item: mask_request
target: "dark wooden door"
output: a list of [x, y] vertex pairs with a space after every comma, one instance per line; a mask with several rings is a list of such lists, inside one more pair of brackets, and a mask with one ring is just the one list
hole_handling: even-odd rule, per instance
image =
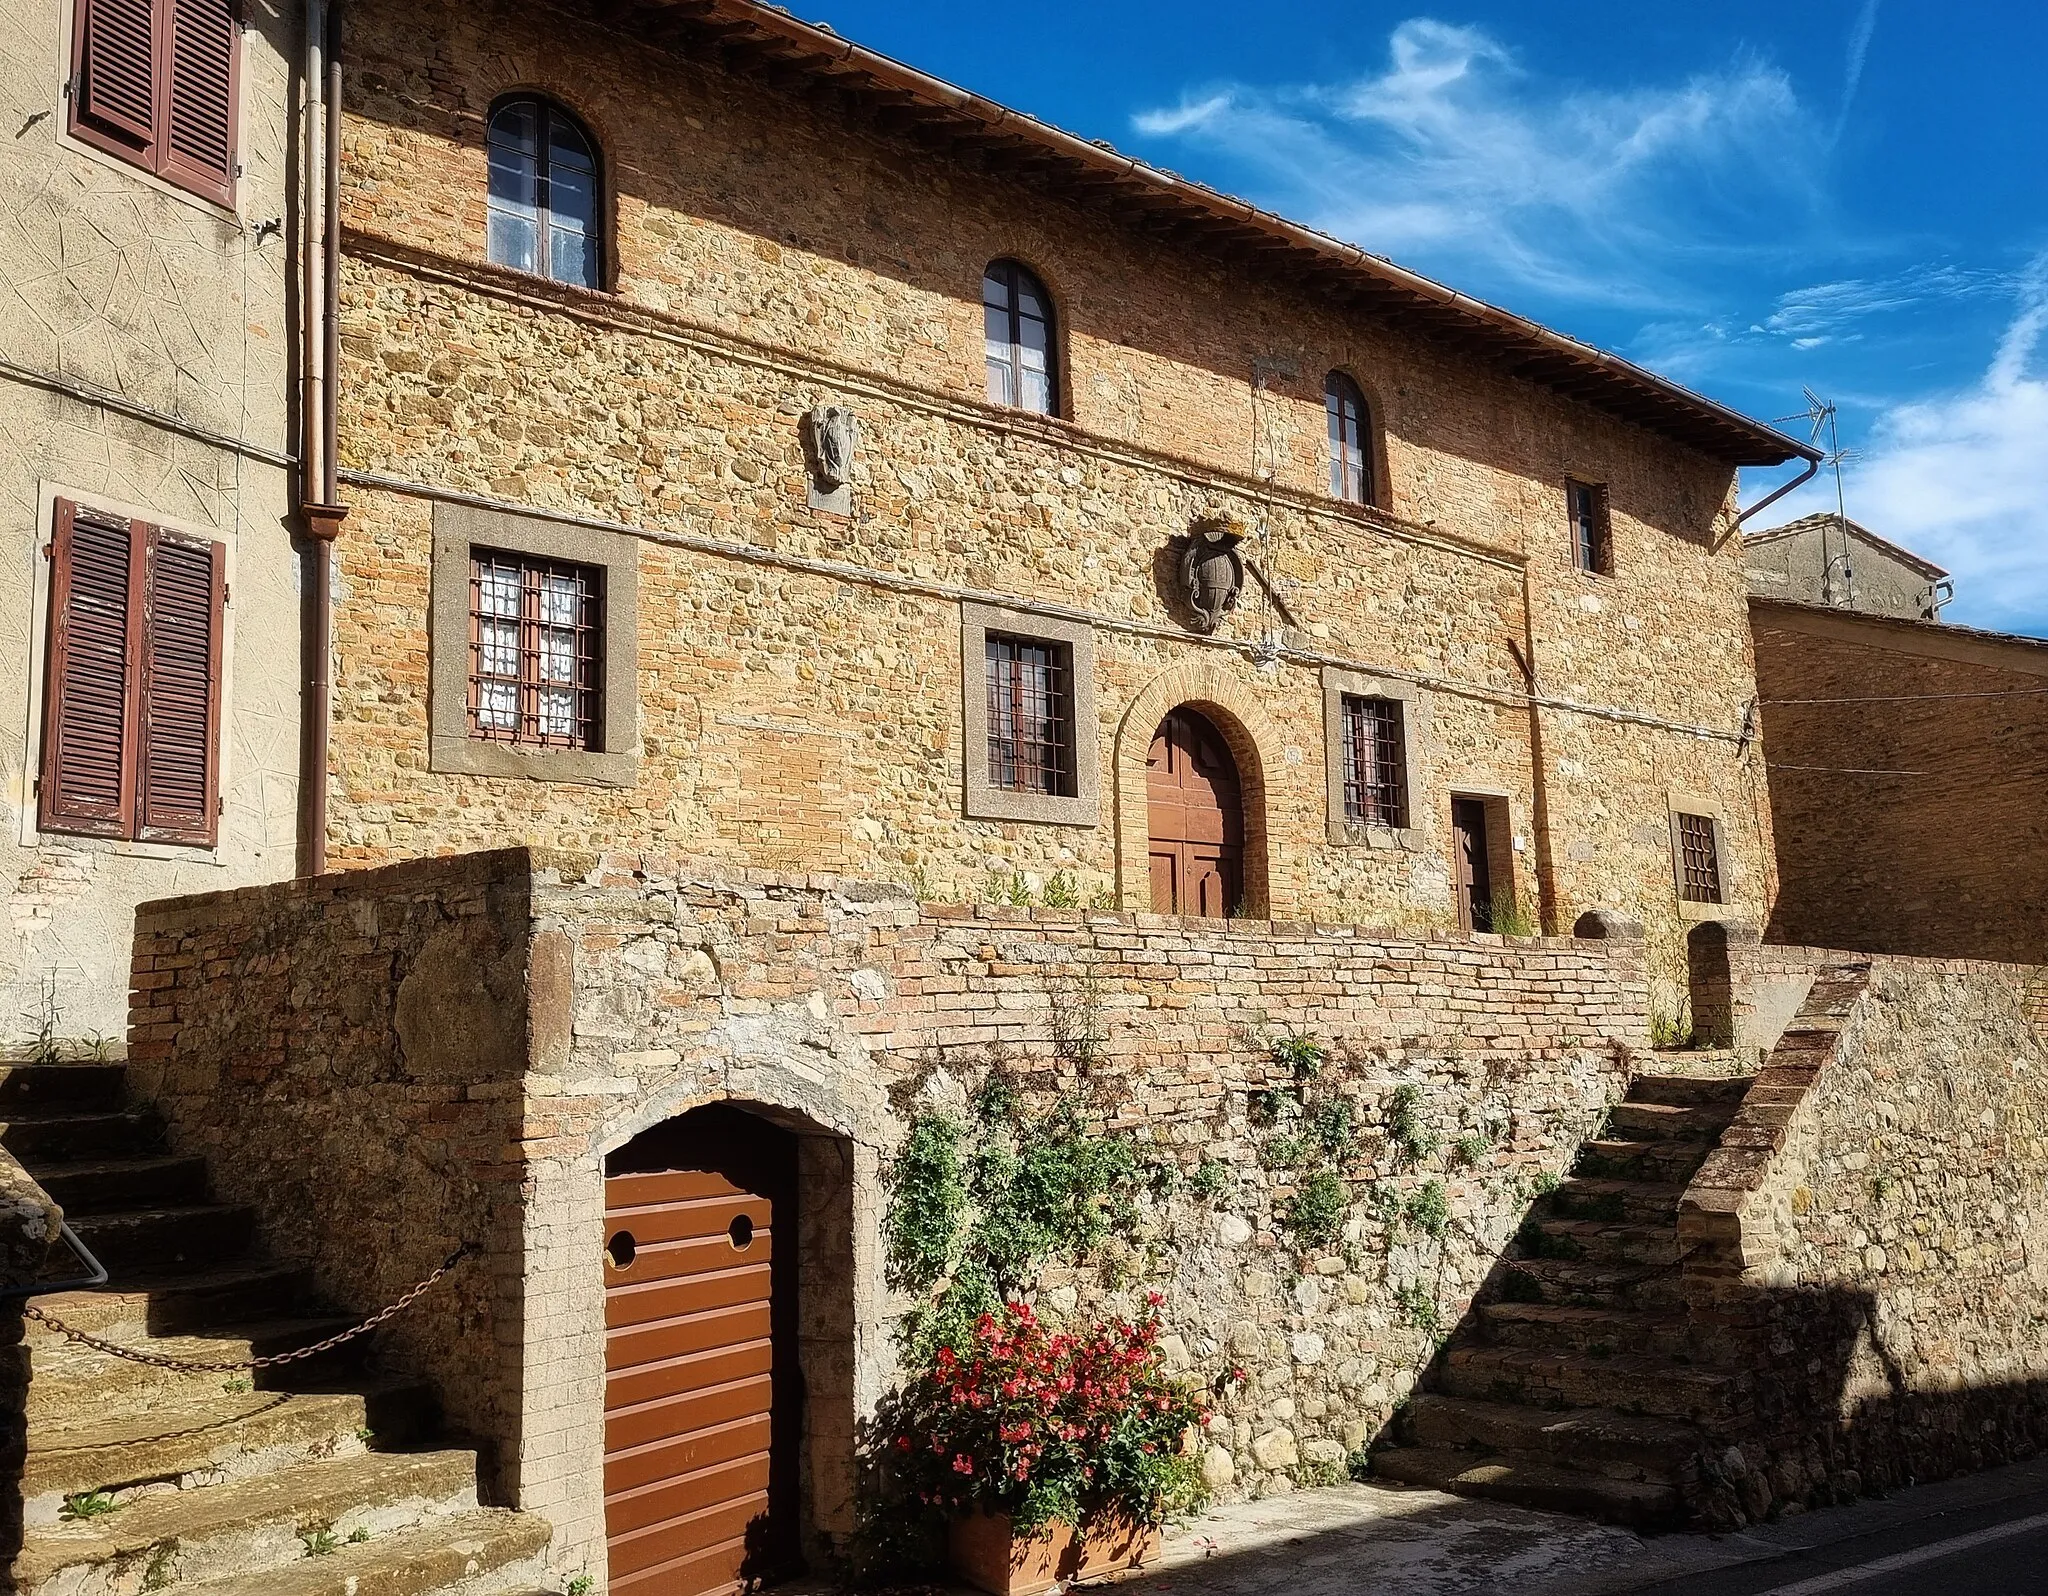
[[611, 1590], [615, 1596], [700, 1596], [728, 1592], [793, 1571], [796, 1443], [800, 1394], [794, 1365], [793, 1142], [785, 1133], [735, 1109], [709, 1108], [648, 1132], [607, 1160], [605, 1249], [607, 1339], [605, 1496]]
[[1226, 741], [1212, 723], [1197, 712], [1183, 708], [1169, 713], [1155, 732], [1148, 759], [1148, 814], [1153, 912], [1221, 918], [1236, 912], [1242, 899], [1244, 826], [1239, 775]]
[[1458, 920], [1461, 930], [1487, 932], [1492, 930], [1492, 892], [1487, 841], [1487, 815], [1484, 800], [1457, 798], [1452, 799], [1453, 862]]

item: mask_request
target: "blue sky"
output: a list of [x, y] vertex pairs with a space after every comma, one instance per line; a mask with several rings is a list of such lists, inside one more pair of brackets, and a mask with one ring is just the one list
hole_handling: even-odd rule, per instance
[[[1799, 7], [1748, 0], [1510, 5], [1108, 0], [983, 8], [945, 0], [807, 0], [796, 9], [865, 44], [1078, 132], [1254, 200], [1637, 361], [1766, 420], [1801, 410], [1806, 386], [1839, 405], [1849, 514], [1953, 569], [1959, 587], [1949, 620], [2048, 636], [2048, 52], [2048, 4], [1973, 0], [1811, 0]], [[1772, 507], [1760, 524], [1834, 505], [1831, 480]], [[1745, 503], [1779, 474], [1748, 472]]]

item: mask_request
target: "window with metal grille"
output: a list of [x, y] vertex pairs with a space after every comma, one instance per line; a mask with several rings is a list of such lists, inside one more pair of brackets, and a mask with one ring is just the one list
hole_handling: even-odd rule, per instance
[[592, 288], [600, 287], [599, 168], [596, 143], [574, 117], [553, 103], [530, 95], [501, 101], [491, 112], [488, 127], [487, 253], [490, 261], [567, 284]]
[[1069, 798], [1075, 794], [1074, 729], [1072, 707], [1071, 654], [1064, 644], [991, 633], [986, 640], [989, 781], [992, 787], [1007, 791]]
[[468, 705], [470, 735], [485, 740], [535, 747], [593, 750], [600, 747], [602, 580], [597, 569], [478, 549], [471, 556], [471, 659]]
[[72, 135], [174, 185], [220, 205], [233, 207], [237, 167], [237, 90], [240, 32], [231, 0], [76, 0], [68, 128]]
[[1014, 260], [997, 260], [985, 269], [983, 293], [988, 398], [992, 403], [1047, 415], [1059, 414], [1054, 315], [1051, 298], [1034, 274]]
[[1347, 821], [1404, 828], [1408, 825], [1402, 704], [1397, 700], [1345, 694], [1341, 700], [1344, 741], [1344, 812]]
[[1599, 574], [1612, 574], [1612, 553], [1607, 495], [1605, 487], [1567, 479], [1566, 491], [1573, 541], [1574, 562], [1578, 569]]
[[1675, 817], [1678, 830], [1681, 898], [1686, 902], [1717, 904], [1724, 902], [1715, 821], [1709, 816], [1679, 812]]
[[1327, 376], [1325, 390], [1330, 452], [1330, 492], [1333, 497], [1357, 504], [1373, 504], [1373, 491], [1368, 408], [1358, 384], [1342, 372], [1332, 372]]

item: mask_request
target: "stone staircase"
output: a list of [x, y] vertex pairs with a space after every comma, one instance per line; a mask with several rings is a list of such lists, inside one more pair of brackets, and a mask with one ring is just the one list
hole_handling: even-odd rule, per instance
[[1733, 1340], [1691, 1315], [1680, 1289], [1679, 1198], [1738, 1109], [1751, 1076], [1638, 1075], [1598, 1138], [1584, 1145], [1572, 1174], [1532, 1210], [1508, 1255], [1394, 1427], [1396, 1444], [1373, 1454], [1375, 1476], [1644, 1528], [1669, 1527], [1685, 1521], [1713, 1467], [1709, 1434], [1738, 1424], [1748, 1389]]
[[[327, 1354], [272, 1371], [193, 1373], [134, 1363], [82, 1346], [29, 1321], [28, 1451], [21, 1483], [26, 1535], [12, 1575], [20, 1596], [126, 1596], [171, 1589], [207, 1596], [415, 1596], [446, 1590], [475, 1596], [536, 1588], [550, 1526], [530, 1515], [478, 1506], [476, 1453], [435, 1444], [436, 1406], [430, 1387], [366, 1367], [369, 1336]], [[108, 1341], [186, 1360], [231, 1361], [306, 1346], [351, 1322], [320, 1308], [305, 1272], [254, 1252], [255, 1212], [211, 1199], [204, 1160], [167, 1154], [153, 1113], [127, 1102], [121, 1064], [0, 1066], [0, 1141], [39, 1181], [113, 1277], [105, 1287], [32, 1299], [73, 1326]]]

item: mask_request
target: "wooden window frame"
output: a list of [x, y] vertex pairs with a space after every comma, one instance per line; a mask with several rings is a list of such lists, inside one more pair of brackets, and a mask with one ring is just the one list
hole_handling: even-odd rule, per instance
[[989, 784], [1005, 792], [1068, 799], [1075, 793], [1072, 648], [1070, 643], [991, 630], [985, 634], [985, 680], [988, 696], [987, 758]]
[[[1391, 848], [1421, 853], [1429, 846], [1426, 834], [1428, 794], [1434, 790], [1433, 700], [1430, 694], [1412, 683], [1328, 666], [1322, 672], [1326, 782], [1327, 839], [1333, 846]], [[1399, 705], [1401, 813], [1399, 825], [1353, 814], [1347, 799], [1350, 769], [1346, 700], [1383, 700]]]
[[1401, 700], [1385, 696], [1342, 693], [1339, 704], [1344, 746], [1340, 754], [1344, 764], [1344, 818], [1350, 825], [1381, 825], [1397, 831], [1407, 827], [1409, 814], [1404, 706]]
[[236, 191], [241, 168], [241, 84], [244, 47], [242, 9], [237, 0], [227, 3], [230, 45], [226, 91], [225, 166], [219, 173], [189, 159], [174, 149], [171, 130], [177, 76], [176, 23], [179, 0], [133, 0], [150, 11], [152, 111], [147, 125], [113, 113], [96, 116], [86, 110], [88, 84], [87, 38], [94, 0], [73, 0], [66, 100], [66, 134], [86, 146], [109, 155], [175, 189], [232, 212], [236, 207]]
[[[503, 95], [490, 106], [485, 125], [486, 165], [486, 259], [490, 259], [488, 172], [497, 117], [516, 104], [534, 105], [539, 115], [536, 161], [535, 265], [529, 274], [571, 288], [602, 292], [607, 281], [607, 241], [606, 166], [603, 147], [586, 121], [558, 102], [540, 93], [523, 92]], [[589, 253], [588, 281], [557, 276], [551, 263], [553, 199], [551, 124], [558, 119], [573, 128], [585, 144], [591, 159], [592, 211], [586, 242]], [[526, 271], [521, 267], [492, 260], [507, 270]]]
[[[1005, 409], [1060, 419], [1063, 414], [1061, 339], [1061, 319], [1057, 303], [1041, 277], [1021, 262], [1011, 257], [999, 257], [985, 265], [982, 280], [985, 374], [994, 360], [987, 352], [993, 341], [988, 338], [986, 324], [989, 311], [1000, 311], [1007, 319], [1006, 360], [1012, 397], [1006, 402], [991, 394], [988, 401]], [[1035, 290], [1044, 309], [1047, 405], [1042, 411], [1021, 403], [1023, 360], [1022, 326], [1026, 318], [1021, 308], [1022, 288], [1027, 281]], [[988, 284], [992, 278], [1003, 282], [1008, 304], [997, 306], [988, 300]]]
[[[217, 848], [224, 800], [222, 778], [223, 708], [228, 655], [227, 545], [216, 539], [75, 499], [59, 497], [50, 502], [51, 538], [44, 551], [48, 573], [47, 617], [42, 654], [34, 835], [95, 837], [106, 841], [207, 849]], [[120, 750], [113, 776], [113, 802], [67, 806], [64, 797], [74, 624], [75, 533], [81, 521], [126, 535], [121, 681], [118, 689]], [[194, 703], [189, 690], [175, 703], [157, 691], [158, 672], [174, 683], [178, 677], [177, 638], [157, 627], [159, 583], [170, 564], [166, 550], [202, 555], [208, 628], [202, 648], [196, 807], [179, 819], [163, 818], [155, 784], [164, 774], [154, 750], [177, 739], [157, 733], [159, 713], [167, 726], [189, 725]]]
[[[1576, 570], [1592, 575], [1609, 576], [1614, 575], [1614, 554], [1609, 492], [1606, 485], [1568, 476], [1565, 480], [1565, 499], [1572, 563]], [[1592, 513], [1589, 521], [1581, 519], [1580, 495], [1590, 495]]]
[[[1330, 450], [1329, 497], [1344, 503], [1373, 508], [1377, 503], [1376, 441], [1372, 409], [1359, 383], [1342, 369], [1327, 373], [1324, 386], [1327, 440]], [[1356, 451], [1357, 463], [1355, 475], [1346, 449]]]
[[[471, 552], [468, 735], [517, 747], [590, 752], [602, 736], [604, 568], [473, 545]], [[486, 610], [482, 594], [486, 570], [514, 572], [518, 598], [516, 613], [508, 618]], [[510, 618], [515, 636], [511, 672], [491, 670], [492, 647], [485, 637], [486, 625]], [[573, 730], [555, 733], [544, 725], [543, 696], [550, 687], [565, 687], [571, 697]], [[544, 589], [551, 580], [575, 583], [575, 618], [565, 623], [549, 619], [544, 610]], [[508, 686], [515, 697], [514, 724], [508, 727], [493, 724], [485, 709], [486, 690]], [[548, 676], [543, 662], [549, 640], [557, 640], [568, 633], [571, 674], [566, 680]]]
[[[1670, 819], [1674, 882], [1680, 903], [1687, 911], [1705, 914], [1728, 906], [1728, 876], [1722, 824], [1719, 816], [1697, 807], [1673, 807]], [[1700, 837], [1704, 836], [1704, 865], [1695, 862], [1701, 851]], [[1696, 877], [1710, 877], [1710, 882], [1695, 886]], [[1706, 895], [1710, 883], [1712, 895]]]
[[[1089, 626], [1022, 610], [963, 602], [961, 628], [963, 751], [963, 810], [967, 818], [1093, 827], [1100, 823], [1100, 773], [1102, 733], [1097, 709], [1095, 637]], [[1067, 667], [1068, 724], [1072, 727], [1069, 790], [1053, 793], [998, 785], [992, 770], [989, 658], [989, 638], [1017, 640], [1058, 650]]]

